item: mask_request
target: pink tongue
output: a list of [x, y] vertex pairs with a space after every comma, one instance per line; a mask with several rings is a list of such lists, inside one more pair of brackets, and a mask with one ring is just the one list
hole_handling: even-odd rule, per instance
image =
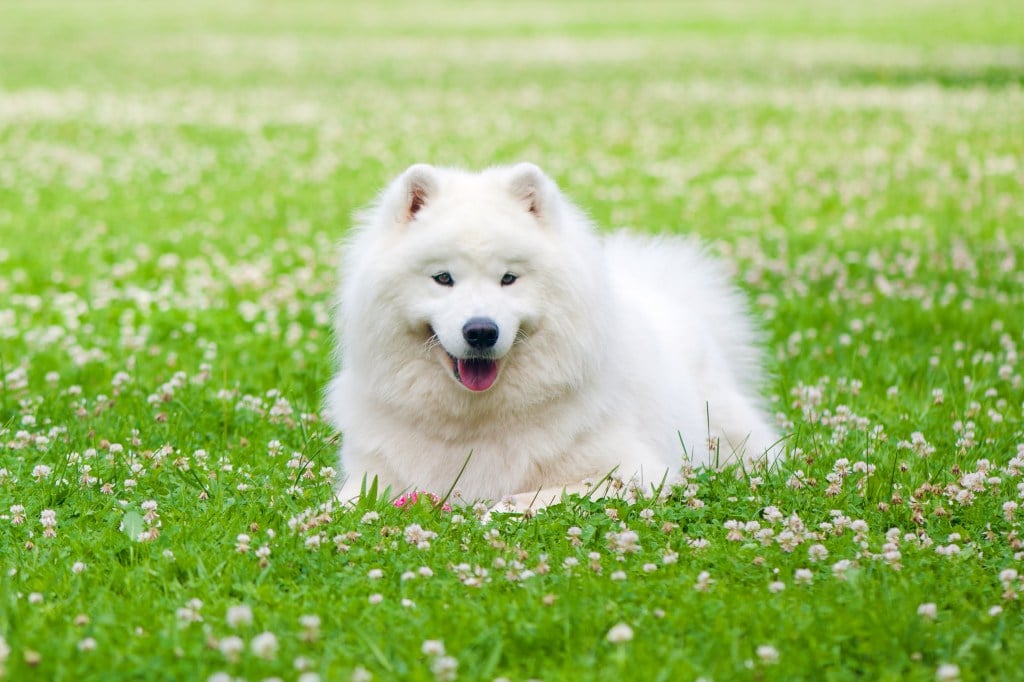
[[496, 379], [498, 371], [497, 361], [485, 359], [458, 359], [458, 373], [463, 384], [472, 391], [484, 391], [491, 387]]

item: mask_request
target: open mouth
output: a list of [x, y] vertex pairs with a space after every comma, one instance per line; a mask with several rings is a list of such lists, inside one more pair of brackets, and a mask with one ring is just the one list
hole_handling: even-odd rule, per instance
[[498, 373], [498, 360], [486, 358], [456, 358], [448, 353], [454, 376], [460, 383], [470, 390], [478, 392], [487, 390], [495, 383]]
[[500, 368], [500, 359], [482, 356], [463, 358], [458, 358], [449, 353], [440, 342], [432, 327], [428, 327], [430, 344], [438, 351], [443, 363], [447, 365], [455, 380], [463, 386], [473, 392], [482, 392], [491, 388], [496, 382]]

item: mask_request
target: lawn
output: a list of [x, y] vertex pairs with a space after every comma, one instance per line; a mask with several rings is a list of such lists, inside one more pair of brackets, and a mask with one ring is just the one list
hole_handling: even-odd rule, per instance
[[[7, 1], [0, 27], [0, 675], [12, 680], [710, 680], [1020, 680], [1024, 674], [1024, 536], [1024, 4], [1012, 0], [760, 1], [481, 3], [258, 1]], [[339, 243], [354, 211], [411, 162], [477, 167], [519, 160], [537, 162], [604, 227], [700, 234], [732, 268], [763, 323], [772, 378], [765, 392], [793, 453], [785, 466], [755, 478], [698, 470], [665, 501], [636, 504], [575, 498], [531, 518], [367, 500], [354, 511], [330, 507], [338, 437], [320, 417], [322, 390], [333, 369], [330, 322]]]

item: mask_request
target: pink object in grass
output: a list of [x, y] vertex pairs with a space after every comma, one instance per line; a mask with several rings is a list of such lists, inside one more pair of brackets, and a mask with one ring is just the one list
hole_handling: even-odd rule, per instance
[[[421, 495], [426, 496], [435, 507], [441, 503], [441, 499], [435, 494], [424, 491], [414, 491], [407, 494], [403, 494], [394, 501], [394, 506], [400, 508], [418, 503]], [[441, 510], [450, 512], [451, 508], [448, 504], [444, 504]]]

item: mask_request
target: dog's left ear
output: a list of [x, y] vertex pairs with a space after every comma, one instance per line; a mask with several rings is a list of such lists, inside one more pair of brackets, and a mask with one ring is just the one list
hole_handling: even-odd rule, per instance
[[552, 199], [555, 189], [553, 181], [536, 165], [524, 162], [516, 165], [510, 170], [510, 179], [509, 187], [511, 194], [524, 205], [527, 211], [540, 220], [546, 219], [551, 209]]

